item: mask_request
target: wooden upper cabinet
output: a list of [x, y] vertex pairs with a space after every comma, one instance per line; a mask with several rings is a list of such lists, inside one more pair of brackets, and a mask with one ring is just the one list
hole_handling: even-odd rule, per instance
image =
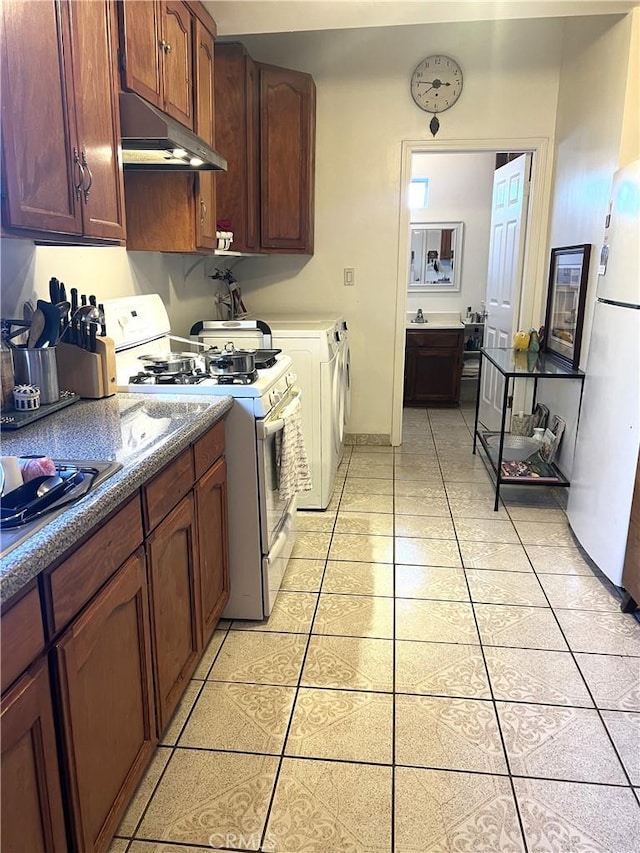
[[162, 21], [163, 30], [162, 47], [164, 58], [164, 108], [167, 113], [191, 129], [194, 127], [193, 116], [193, 33], [193, 20], [190, 12], [184, 3], [174, 0], [168, 0], [164, 4], [164, 11]]
[[4, 186], [3, 215], [4, 226], [78, 234], [82, 234], [82, 203], [73, 189], [81, 184], [71, 61], [70, 5], [66, 2], [2, 2], [2, 129]]
[[120, 44], [123, 87], [135, 92], [189, 128], [194, 129], [193, 66], [193, 39], [194, 17], [188, 7], [180, 0], [150, 0], [143, 2], [136, 0], [122, 0], [120, 15]]
[[[200, 22], [196, 20], [195, 31], [196, 112], [195, 121], [195, 133], [213, 148], [215, 141], [214, 90], [214, 42], [213, 37]], [[198, 248], [215, 249], [217, 244], [216, 235], [216, 186], [214, 172], [200, 172], [196, 174], [197, 228], [196, 244]]]
[[309, 254], [313, 253], [313, 231], [315, 148], [315, 85], [310, 75], [259, 63], [260, 79], [260, 188], [261, 210], [261, 244], [263, 248], [296, 251]]
[[35, 3], [3, 2], [2, 71], [2, 128], [5, 183], [2, 213], [5, 227], [118, 240], [125, 237], [122, 177], [119, 159], [120, 134], [115, 71], [115, 7], [112, 0], [91, 3], [45, 0]]
[[228, 220], [234, 235], [232, 249], [245, 252], [313, 253], [315, 141], [315, 85], [310, 75], [269, 65], [255, 63], [240, 44], [216, 44], [216, 147], [228, 161], [228, 171], [217, 176], [217, 201], [218, 219]]
[[162, 109], [162, 66], [163, 52], [161, 48], [161, 15], [160, 4], [155, 0], [148, 2], [135, 2], [135, 0], [125, 0], [119, 4], [121, 53], [122, 83], [124, 88], [135, 92], [157, 107]]
[[81, 0], [72, 4], [72, 31], [74, 50], [74, 73], [76, 100], [83, 106], [78, 111], [78, 134], [81, 162], [84, 173], [84, 183], [82, 189], [84, 232], [96, 237], [125, 239], [124, 188], [119, 152], [121, 136], [118, 97], [117, 51], [117, 23], [115, 5], [112, 1], [86, 3]]

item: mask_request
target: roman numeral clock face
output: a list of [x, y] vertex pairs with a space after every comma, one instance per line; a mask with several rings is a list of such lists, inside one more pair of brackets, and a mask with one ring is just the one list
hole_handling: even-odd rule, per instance
[[424, 59], [413, 72], [411, 80], [411, 93], [415, 102], [422, 110], [435, 114], [430, 124], [431, 133], [435, 136], [440, 126], [436, 114], [451, 108], [457, 101], [462, 91], [463, 81], [462, 70], [456, 61], [446, 55], [434, 55]]

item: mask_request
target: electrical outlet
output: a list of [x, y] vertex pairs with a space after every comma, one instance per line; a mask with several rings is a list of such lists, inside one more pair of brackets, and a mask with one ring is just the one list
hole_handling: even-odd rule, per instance
[[344, 286], [355, 286], [355, 272], [354, 268], [344, 268]]

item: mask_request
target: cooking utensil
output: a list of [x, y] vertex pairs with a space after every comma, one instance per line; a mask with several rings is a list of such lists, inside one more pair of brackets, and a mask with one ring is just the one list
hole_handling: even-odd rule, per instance
[[59, 302], [63, 302], [67, 301], [66, 287], [65, 286], [63, 282], [59, 282]]
[[64, 480], [58, 475], [51, 475], [51, 476], [40, 478], [42, 481], [36, 490], [36, 497], [40, 498], [52, 491], [52, 489], [56, 488], [64, 484]]
[[193, 355], [186, 353], [179, 353], [170, 352], [166, 353], [160, 353], [148, 354], [139, 356], [139, 360], [143, 362], [147, 370], [153, 373], [192, 373], [195, 369], [196, 361]]
[[58, 340], [60, 332], [60, 323], [61, 315], [57, 305], [42, 300], [38, 300], [37, 305], [37, 310], [40, 310], [44, 316], [45, 321], [43, 330], [35, 346], [40, 347], [55, 346]]
[[37, 307], [33, 314], [30, 327], [27, 346], [30, 348], [36, 348], [45, 328], [46, 319], [44, 313]]
[[90, 353], [96, 353], [96, 339], [98, 327], [97, 323], [90, 323], [88, 327], [89, 333], [89, 343], [88, 348]]
[[97, 307], [97, 300], [95, 295], [89, 295], [88, 300], [89, 298], [89, 304], [95, 307]]
[[15, 381], [17, 385], [31, 385], [40, 389], [40, 401], [42, 405], [57, 402], [60, 398], [56, 354], [57, 348], [50, 347], [28, 348], [17, 347], [12, 352], [13, 357]]
[[104, 305], [99, 303], [98, 308], [103, 314], [103, 319], [101, 325], [100, 335], [103, 337], [107, 335], [106, 325], [106, 321], [104, 317]]
[[35, 310], [32, 300], [26, 300], [23, 306], [23, 318], [26, 323], [30, 324]]
[[67, 333], [70, 321], [69, 317], [69, 313], [71, 305], [68, 301], [61, 301], [57, 306], [59, 313], [59, 329], [58, 340], [62, 339]]
[[249, 374], [254, 372], [255, 368], [255, 350], [245, 350], [237, 349], [229, 342], [222, 351], [216, 348], [212, 348], [204, 353], [206, 371], [212, 375], [241, 374]]

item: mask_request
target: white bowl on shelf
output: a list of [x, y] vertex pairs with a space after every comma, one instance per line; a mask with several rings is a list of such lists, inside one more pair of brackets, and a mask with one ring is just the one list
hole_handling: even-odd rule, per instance
[[[534, 438], [525, 436], [508, 434], [504, 435], [503, 457], [503, 461], [523, 461], [537, 451], [541, 443]], [[496, 458], [498, 454], [500, 442], [500, 434], [487, 436], [487, 443], [491, 451], [495, 452]]]

